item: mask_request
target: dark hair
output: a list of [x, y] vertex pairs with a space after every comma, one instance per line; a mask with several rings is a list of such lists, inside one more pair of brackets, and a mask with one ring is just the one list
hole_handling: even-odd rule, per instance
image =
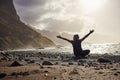
[[77, 34], [76, 34], [73, 36], [73, 40], [78, 40], [79, 39], [79, 35]]

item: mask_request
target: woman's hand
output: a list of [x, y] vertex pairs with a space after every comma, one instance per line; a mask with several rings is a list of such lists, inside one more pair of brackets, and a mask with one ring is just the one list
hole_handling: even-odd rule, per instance
[[90, 30], [90, 33], [93, 33], [94, 32], [94, 28], [93, 30]]
[[55, 37], [60, 38], [62, 37], [59, 35]]

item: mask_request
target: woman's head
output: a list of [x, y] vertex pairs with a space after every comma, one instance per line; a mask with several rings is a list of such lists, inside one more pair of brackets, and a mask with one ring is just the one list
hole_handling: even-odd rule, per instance
[[73, 40], [79, 40], [79, 36], [80, 35], [76, 34], [73, 36]]

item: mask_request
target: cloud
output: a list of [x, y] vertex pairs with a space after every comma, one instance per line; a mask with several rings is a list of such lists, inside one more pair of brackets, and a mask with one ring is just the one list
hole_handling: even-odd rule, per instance
[[78, 31], [78, 33], [83, 26], [85, 26], [82, 24], [84, 24], [80, 16], [78, 15], [81, 14], [76, 12], [78, 11], [74, 9], [78, 9], [76, 5], [76, 3], [77, 5], [79, 0], [74, 1], [76, 2], [69, 0], [58, 0], [60, 1], [56, 0], [14, 0], [14, 2], [17, 12], [21, 19], [21, 20], [27, 24], [34, 26], [37, 28], [39, 28], [43, 29], [44, 26], [44, 29], [48, 30], [59, 31], [70, 31], [74, 32]]
[[46, 29], [47, 30], [56, 31], [60, 32], [58, 31], [62, 32], [66, 31], [75, 32], [80, 32], [81, 28], [85, 25], [83, 23], [80, 19], [76, 19], [64, 20], [60, 20], [54, 19], [48, 18], [50, 19], [46, 19], [41, 22], [48, 25]]

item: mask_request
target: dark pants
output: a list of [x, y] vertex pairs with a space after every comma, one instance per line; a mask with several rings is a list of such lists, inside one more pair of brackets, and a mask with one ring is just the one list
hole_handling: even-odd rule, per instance
[[78, 55], [74, 57], [79, 58], [85, 58], [90, 52], [90, 50], [82, 50], [84, 51], [80, 52], [79, 57]]
[[82, 57], [83, 57], [87, 56], [90, 52], [90, 50], [83, 50], [82, 54], [79, 55]]

